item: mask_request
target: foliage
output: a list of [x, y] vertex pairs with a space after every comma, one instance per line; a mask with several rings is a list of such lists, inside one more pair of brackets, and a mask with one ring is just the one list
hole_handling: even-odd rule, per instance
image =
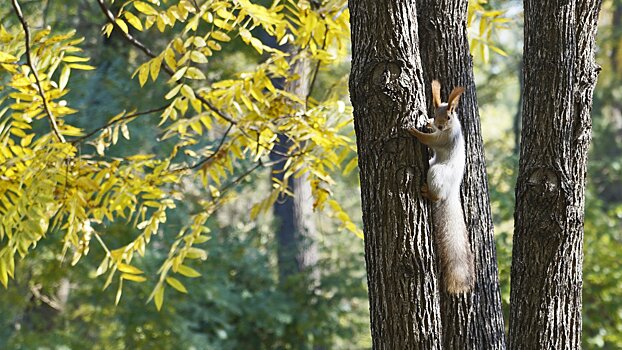
[[506, 52], [498, 46], [497, 41], [493, 39], [495, 34], [501, 30], [508, 29], [507, 24], [513, 21], [510, 18], [505, 16], [505, 11], [491, 5], [488, 0], [468, 0], [467, 25], [469, 29], [469, 43], [471, 54], [478, 54], [484, 63], [488, 63], [490, 59], [490, 50], [502, 56], [507, 56]]
[[[114, 295], [100, 289], [94, 281], [95, 259], [87, 259], [72, 269], [60, 269], [62, 256], [46, 239], [30, 258], [19, 263], [16, 281], [9, 286], [0, 302], [0, 311], [4, 315], [0, 348], [35, 348], [52, 344], [79, 349], [89, 342], [96, 349], [178, 349], [185, 348], [214, 349], [264, 349], [283, 348], [300, 349], [307, 344], [324, 344], [332, 349], [367, 348], [369, 339], [367, 328], [365, 279], [361, 253], [352, 250], [352, 245], [345, 240], [332, 247], [325, 246], [323, 250], [338, 252], [343, 259], [322, 259], [320, 266], [323, 272], [320, 283], [310, 292], [307, 286], [307, 275], [294, 276], [287, 284], [281, 285], [276, 281], [277, 267], [272, 257], [276, 255], [270, 226], [241, 221], [233, 227], [224, 222], [212, 227], [215, 237], [204, 245], [210, 259], [192, 266], [203, 275], [186, 284], [189, 294], [171, 293], [163, 309], [145, 308], [144, 302], [151, 290], [147, 284], [126, 285], [122, 307], [114, 307]], [[40, 295], [56, 299], [58, 286], [64, 280], [71, 281], [72, 289], [61, 313], [53, 310], [40, 299], [23, 298], [31, 295], [25, 286], [40, 286]], [[148, 274], [154, 273], [167, 249], [151, 249], [139, 266]], [[105, 233], [114, 243], [122, 242], [132, 229], [120, 224], [108, 228]], [[245, 206], [227, 209], [227, 217], [243, 218]], [[100, 258], [105, 252], [97, 246], [92, 253]], [[164, 246], [160, 235], [153, 247]]]
[[[272, 84], [277, 78], [293, 83], [299, 77], [289, 68], [299, 60], [307, 59], [319, 66], [334, 64], [345, 56], [348, 37], [348, 14], [344, 3], [331, 1], [319, 8], [311, 8], [310, 3], [289, 1], [265, 6], [244, 1], [212, 1], [201, 3], [182, 1], [123, 2], [115, 15], [100, 1], [101, 8], [110, 21], [102, 30], [109, 37], [114, 30], [147, 53], [148, 59], [137, 67], [134, 74], [145, 90], [150, 79], [158, 86], [161, 71], [168, 75], [165, 105], [145, 111], [129, 108], [109, 118], [104, 126], [88, 131], [71, 125], [69, 115], [77, 112], [62, 99], [67, 93], [72, 70], [92, 68], [81, 55], [74, 31], [56, 36], [48, 29], [38, 31], [29, 39], [15, 26], [1, 29], [3, 78], [7, 83], [0, 97], [3, 109], [0, 124], [0, 173], [3, 181], [0, 187], [0, 235], [3, 245], [0, 255], [0, 280], [6, 287], [9, 277], [13, 277], [16, 253], [23, 257], [49, 232], [62, 237], [64, 254], [70, 254], [73, 265], [88, 253], [93, 238], [106, 252], [96, 273], [106, 276], [105, 287], [116, 281], [118, 303], [124, 282], [143, 282], [148, 278], [132, 262], [135, 256], [143, 256], [153, 236], [159, 233], [170, 212], [188, 198], [184, 188], [199, 187], [207, 194], [200, 202], [200, 210], [186, 219], [158, 272], [159, 278], [150, 297], [160, 309], [166, 286], [184, 293], [186, 288], [181, 280], [199, 276], [188, 265], [190, 260], [207, 258], [205, 250], [196, 246], [210, 239], [210, 230], [205, 224], [216, 209], [236, 197], [233, 188], [258, 169], [272, 165], [268, 160], [278, 133], [290, 139], [292, 144], [284, 159], [285, 181], [273, 180], [273, 189], [250, 211], [255, 215], [268, 210], [280, 193], [287, 193], [287, 180], [308, 170], [312, 182], [316, 208], [321, 209], [328, 203], [345, 228], [360, 235], [360, 231], [331, 196], [331, 187], [334, 183], [329, 171], [338, 169], [355, 148], [347, 132], [349, 109], [341, 100], [341, 89], [335, 89], [321, 96], [297, 96]], [[120, 157], [110, 156], [116, 144], [131, 137], [129, 125], [143, 116], [156, 113], [160, 114], [158, 137], [173, 144], [169, 152], [150, 153], [138, 152]], [[205, 73], [211, 60], [231, 41], [253, 48], [264, 60], [247, 72], [238, 72], [228, 79], [210, 80]], [[123, 219], [141, 231], [127, 243], [110, 249], [100, 228], [117, 219]], [[165, 43], [159, 52], [146, 47], [129, 32], [133, 31], [156, 32]], [[271, 37], [296, 49], [286, 51], [266, 45], [259, 35]], [[44, 118], [49, 121], [51, 132], [39, 132], [32, 126]], [[93, 146], [96, 154], [90, 154], [88, 146]]]

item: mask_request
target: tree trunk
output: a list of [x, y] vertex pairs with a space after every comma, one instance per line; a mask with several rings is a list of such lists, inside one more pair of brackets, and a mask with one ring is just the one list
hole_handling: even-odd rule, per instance
[[522, 126], [521, 124], [522, 120], [522, 114], [523, 98], [524, 88], [523, 65], [523, 60], [522, 57], [519, 63], [517, 71], [519, 78], [519, 98], [517, 104], [517, 111], [514, 116], [512, 127], [514, 139], [514, 148], [513, 150], [515, 155], [519, 155], [520, 149], [520, 138]]
[[350, 89], [358, 148], [367, 270], [371, 319], [371, 332], [374, 349], [441, 349], [441, 326], [438, 283], [428, 206], [419, 193], [424, 182], [426, 166], [423, 148], [405, 129], [415, 124], [422, 125], [427, 118], [422, 70], [419, 54], [416, 12], [414, 2], [397, 0], [353, 0], [349, 2], [352, 34], [352, 73], [350, 79]]
[[[419, 24], [419, 33], [426, 86], [430, 86], [432, 79], [440, 80], [446, 98], [453, 87], [462, 86], [466, 88], [459, 105], [458, 116], [462, 124], [466, 145], [467, 164], [461, 190], [464, 214], [475, 259], [476, 283], [472, 293], [455, 295], [450, 295], [445, 292], [441, 293], [441, 310], [443, 329], [443, 344], [445, 349], [505, 349], [505, 337], [492, 218], [491, 213], [483, 145], [473, 72], [473, 65], [467, 37], [466, 18], [468, 1], [418, 0], [417, 5]], [[429, 111], [433, 109], [431, 91], [428, 90]]]
[[[282, 195], [273, 206], [276, 223], [276, 233], [280, 282], [285, 282], [289, 276], [304, 271], [309, 272], [315, 281], [309, 282], [317, 282], [317, 273], [312, 270], [318, 259], [318, 253], [315, 224], [312, 219], [313, 207], [313, 200], [307, 174], [301, 176], [289, 178], [289, 188], [293, 196]], [[302, 57], [292, 64], [292, 70], [300, 77], [296, 81], [285, 82], [285, 89], [289, 92], [298, 96], [304, 100], [309, 90], [309, 60]], [[275, 161], [282, 160], [283, 155], [288, 153], [292, 144], [284, 135], [280, 134], [277, 145], [275, 147], [276, 152], [271, 153], [271, 159]], [[279, 162], [273, 168], [273, 176], [283, 182], [283, 167], [286, 162]]]
[[566, 0], [547, 1], [525, 0], [524, 99], [520, 162], [516, 190], [515, 228], [511, 277], [510, 349], [581, 349], [581, 320], [582, 258], [585, 179], [588, 147], [591, 140], [591, 112], [592, 96], [599, 68], [594, 61], [594, 43], [601, 0], [570, 1]]

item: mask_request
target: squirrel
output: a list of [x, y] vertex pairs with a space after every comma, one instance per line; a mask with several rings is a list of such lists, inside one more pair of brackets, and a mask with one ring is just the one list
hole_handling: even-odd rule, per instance
[[432, 129], [432, 133], [424, 133], [414, 128], [407, 130], [422, 143], [430, 147], [434, 154], [429, 163], [430, 167], [427, 173], [427, 182], [421, 189], [422, 196], [429, 199], [433, 202], [433, 227], [440, 254], [441, 270], [443, 283], [448, 293], [453, 294], [467, 292], [472, 289], [474, 282], [474, 260], [468, 237], [461, 204], [460, 193], [460, 187], [463, 177], [466, 159], [465, 152], [465, 143], [460, 122], [457, 117], [456, 110], [460, 97], [465, 90], [463, 87], [455, 87], [451, 92], [446, 103], [442, 103], [440, 94], [441, 84], [436, 79], [432, 83], [432, 93], [435, 112], [434, 119], [428, 119], [427, 127]]

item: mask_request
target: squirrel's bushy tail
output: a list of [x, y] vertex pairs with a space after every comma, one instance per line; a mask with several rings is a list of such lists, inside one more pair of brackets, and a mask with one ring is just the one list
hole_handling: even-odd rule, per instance
[[434, 231], [441, 259], [441, 277], [448, 293], [457, 293], [468, 292], [473, 286], [475, 278], [474, 273], [474, 260], [468, 237], [460, 200], [458, 192], [452, 194], [455, 198], [449, 198], [435, 202], [433, 208]]

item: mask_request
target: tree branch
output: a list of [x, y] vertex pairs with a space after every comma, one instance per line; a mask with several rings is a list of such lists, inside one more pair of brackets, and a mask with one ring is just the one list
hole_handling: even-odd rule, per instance
[[[158, 57], [153, 52], [142, 43], [130, 34], [123, 31], [116, 22], [115, 17], [105, 4], [103, 0], [97, 0], [100, 8], [107, 18], [109, 23], [111, 23], [122, 35], [126, 40], [152, 58]], [[204, 98], [198, 94], [195, 94], [196, 98], [200, 101], [217, 115], [231, 124], [237, 124], [237, 122], [225, 114]], [[172, 76], [175, 72], [165, 61], [162, 66], [166, 73]]]
[[193, 169], [200, 167], [218, 155], [225, 141], [233, 126], [231, 123], [223, 135], [219, 143], [213, 153], [206, 157], [200, 160], [200, 161], [193, 165], [180, 168], [175, 170], [176, 171], [181, 171]]
[[[318, 60], [315, 68], [313, 74], [305, 100], [305, 112], [308, 108], [308, 102], [311, 95], [313, 91], [316, 80], [319, 70], [321, 64], [321, 60]], [[325, 26], [325, 32], [321, 49], [324, 50], [326, 46], [327, 36], [329, 28], [327, 23]]]
[[50, 123], [50, 125], [55, 135], [60, 142], [64, 143], [66, 142], [60, 131], [57, 123], [48, 105], [42, 85], [36, 68], [31, 58], [30, 37], [30, 31], [19, 4], [17, 0], [12, 0], [12, 4], [16, 14], [23, 28], [25, 35], [25, 47], [27, 59], [27, 64], [30, 68], [34, 76], [38, 92], [41, 98], [44, 109]]
[[[108, 9], [103, 0], [98, 0], [99, 7], [106, 16], [109, 23], [113, 25], [115, 29], [117, 29], [122, 36], [133, 45], [138, 48], [142, 51], [148, 56], [152, 58], [158, 57], [153, 52], [138, 40], [132, 36], [129, 32], [125, 32], [117, 23], [114, 14]], [[167, 65], [163, 65], [164, 69], [172, 76], [175, 72]]]
[[91, 137], [97, 133], [109, 127], [122, 121], [134, 118], [143, 115], [151, 114], [157, 112], [161, 111], [167, 108], [171, 104], [167, 104], [160, 107], [145, 111], [133, 113], [120, 118], [115, 120], [110, 121], [104, 125], [93, 130], [87, 134], [83, 136], [77, 138], [71, 141], [72, 144], [77, 144]]

